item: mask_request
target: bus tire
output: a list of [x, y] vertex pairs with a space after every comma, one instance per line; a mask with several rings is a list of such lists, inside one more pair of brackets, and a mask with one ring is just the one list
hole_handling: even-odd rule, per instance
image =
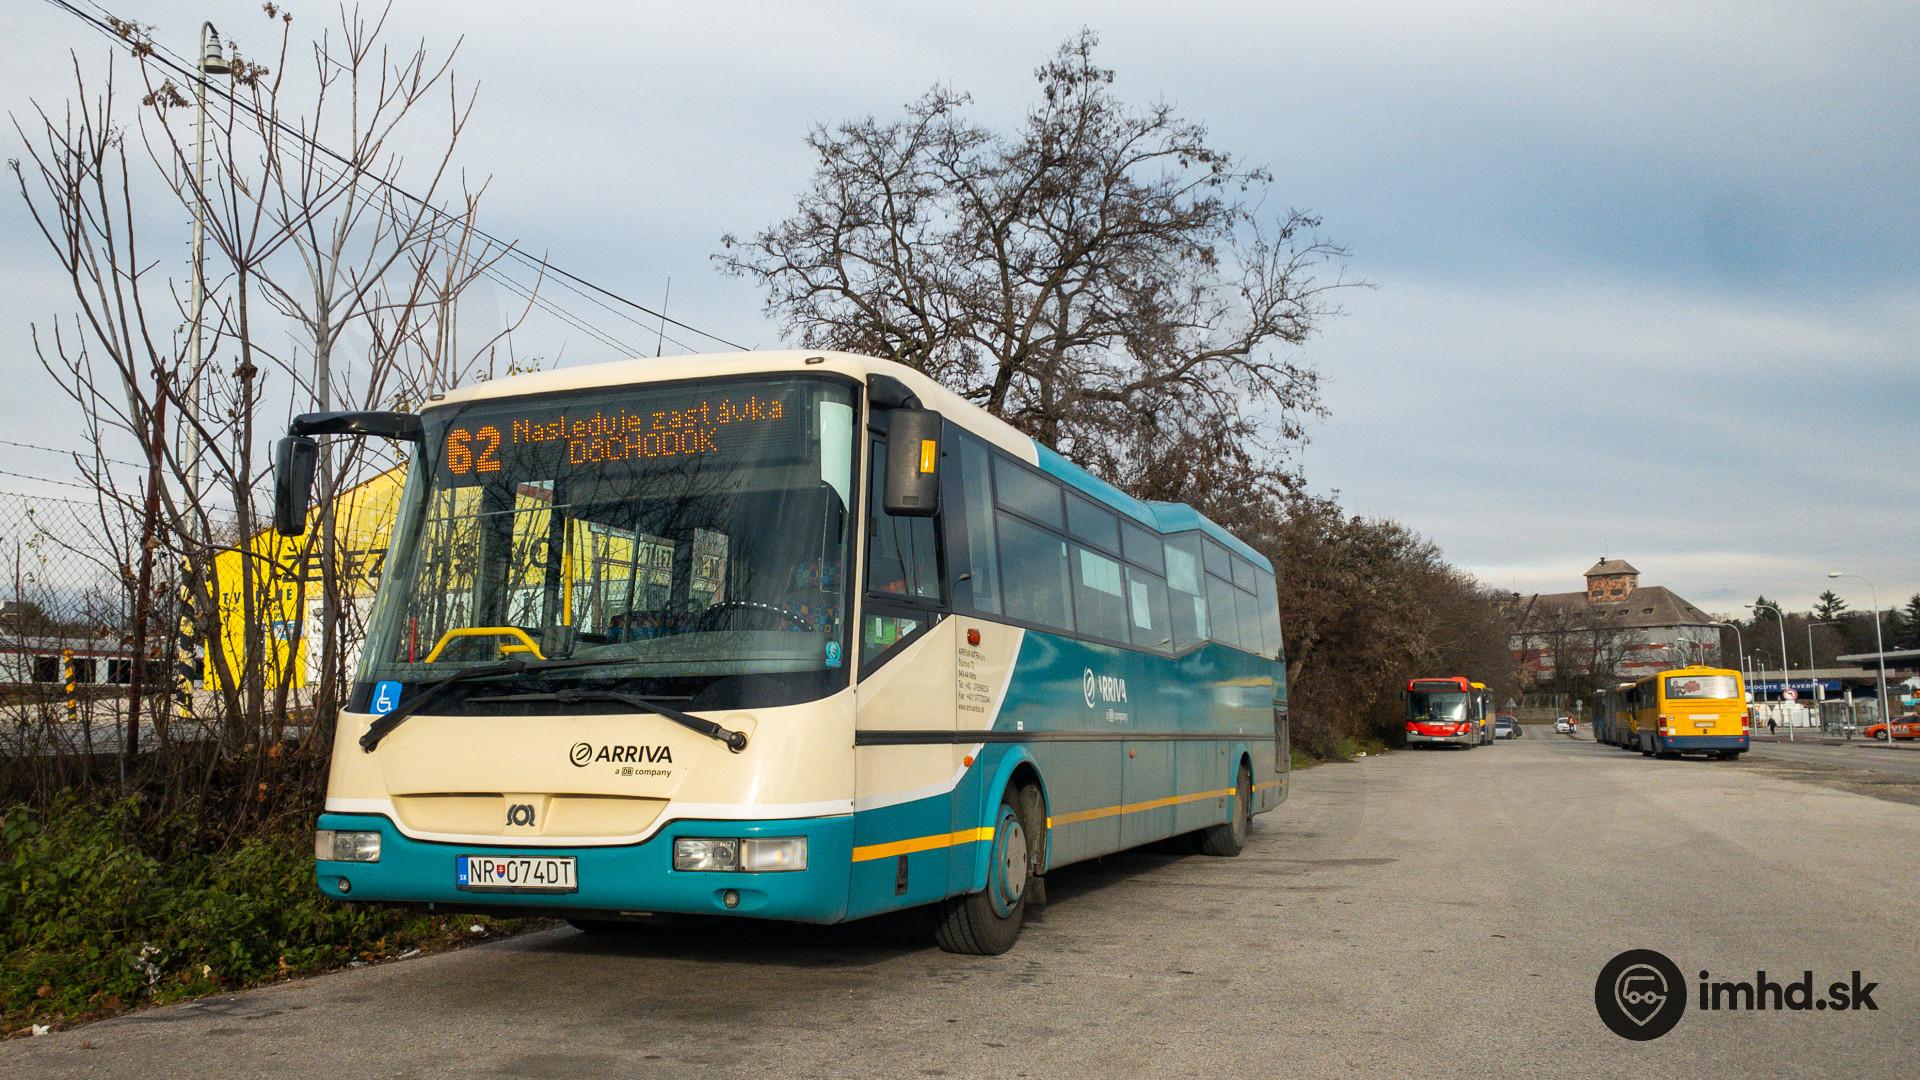
[[1252, 779], [1250, 770], [1244, 762], [1240, 766], [1236, 783], [1232, 819], [1227, 823], [1208, 827], [1200, 832], [1200, 851], [1205, 854], [1220, 857], [1233, 857], [1241, 853], [1251, 828], [1252, 812]]
[[989, 854], [987, 888], [980, 892], [942, 900], [934, 938], [944, 951], [968, 955], [999, 955], [1012, 947], [1019, 935], [1028, 901], [1028, 885], [1032, 876], [1031, 843], [1032, 825], [1023, 818], [1021, 793], [1010, 784], [996, 810], [993, 846]]

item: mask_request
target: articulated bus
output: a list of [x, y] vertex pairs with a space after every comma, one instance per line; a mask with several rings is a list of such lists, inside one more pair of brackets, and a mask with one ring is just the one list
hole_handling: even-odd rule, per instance
[[1623, 748], [1629, 746], [1627, 734], [1629, 719], [1626, 707], [1626, 695], [1635, 685], [1630, 682], [1623, 682], [1597, 694], [1592, 729], [1596, 742]]
[[1740, 672], [1732, 670], [1693, 666], [1664, 671], [1619, 686], [1605, 695], [1597, 714], [1606, 717], [1604, 730], [1596, 727], [1596, 739], [1647, 755], [1673, 759], [1692, 752], [1731, 761], [1750, 748], [1750, 719]]
[[930, 904], [942, 947], [982, 955], [1008, 949], [1053, 868], [1181, 834], [1210, 855], [1238, 854], [1254, 819], [1286, 798], [1289, 748], [1280, 622], [1270, 561], [1186, 505], [1138, 502], [911, 369], [841, 353], [770, 352], [627, 361], [505, 378], [435, 396], [421, 412], [300, 416], [276, 448], [275, 528], [304, 529], [319, 435], [381, 436], [411, 442], [409, 471], [355, 683], [340, 720], [316, 846], [316, 882], [328, 897], [456, 910], [556, 914], [598, 932], [659, 912], [831, 923]]
[[1470, 748], [1493, 742], [1493, 714], [1491, 696], [1484, 685], [1461, 676], [1410, 679], [1404, 692], [1406, 725], [1405, 736], [1408, 745], [1456, 745]]

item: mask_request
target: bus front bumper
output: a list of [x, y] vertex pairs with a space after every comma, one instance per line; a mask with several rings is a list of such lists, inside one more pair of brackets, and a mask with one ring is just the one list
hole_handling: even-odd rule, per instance
[[1471, 727], [1463, 733], [1445, 735], [1431, 734], [1410, 730], [1406, 731], [1406, 741], [1408, 745], [1423, 745], [1427, 744], [1446, 745], [1474, 745], [1480, 741], [1480, 734], [1478, 730]]
[[[582, 915], [628, 912], [734, 915], [815, 923], [833, 923], [846, 918], [853, 833], [852, 816], [773, 820], [681, 820], [670, 823], [644, 842], [623, 845], [559, 847], [425, 841], [406, 837], [384, 815], [325, 813], [318, 818], [318, 829], [376, 831], [382, 835], [378, 862], [315, 861], [316, 882], [323, 893], [338, 900], [433, 905], [451, 910], [508, 914], [535, 911]], [[672, 870], [672, 849], [676, 837], [787, 837], [806, 836], [808, 870], [772, 872], [690, 872]], [[469, 891], [456, 884], [456, 859], [473, 855], [515, 857], [573, 857], [577, 890], [564, 893]]]

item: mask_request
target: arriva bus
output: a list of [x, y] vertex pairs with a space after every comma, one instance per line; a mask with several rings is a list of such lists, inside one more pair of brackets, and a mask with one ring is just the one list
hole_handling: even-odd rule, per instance
[[594, 931], [649, 913], [691, 913], [828, 923], [938, 904], [937, 941], [952, 951], [995, 954], [1012, 946], [1028, 904], [1044, 902], [1043, 875], [1068, 863], [1183, 834], [1210, 855], [1238, 854], [1255, 816], [1285, 799], [1290, 750], [1273, 567], [1257, 552], [1186, 505], [1137, 502], [920, 374], [897, 364], [838, 353], [768, 352], [627, 361], [506, 378], [435, 396], [419, 414], [322, 414], [298, 418], [276, 450], [275, 527], [303, 528], [319, 434], [378, 435], [416, 444], [351, 697], [340, 717], [316, 848], [318, 887], [336, 899], [559, 915]]
[[1608, 740], [1646, 755], [1673, 758], [1689, 753], [1700, 753], [1727, 760], [1735, 759], [1750, 747], [1750, 716], [1739, 671], [1693, 666], [1664, 671], [1623, 685], [1611, 693], [1616, 699], [1606, 710], [1611, 716]]
[[1456, 745], [1471, 748], [1493, 741], [1491, 697], [1482, 684], [1472, 682], [1462, 676], [1409, 679], [1404, 694], [1406, 724], [1405, 734], [1407, 745]]

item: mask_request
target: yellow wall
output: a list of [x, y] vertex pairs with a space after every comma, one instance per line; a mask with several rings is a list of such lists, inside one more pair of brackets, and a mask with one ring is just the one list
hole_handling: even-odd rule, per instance
[[[306, 536], [287, 538], [269, 529], [255, 535], [248, 546], [254, 560], [254, 616], [266, 623], [265, 655], [260, 658], [268, 688], [278, 688], [290, 674], [295, 686], [305, 683], [305, 641], [302, 649], [289, 656], [291, 639], [320, 595], [322, 566], [317, 537], [310, 544]], [[341, 493], [336, 502], [336, 551], [344, 597], [348, 602], [372, 596], [382, 566], [406, 470], [402, 464]], [[219, 599], [215, 646], [224, 653], [230, 671], [239, 672], [245, 668], [245, 620], [249, 612], [243, 596], [242, 552], [228, 551], [216, 557], [214, 569]], [[205, 662], [204, 687], [214, 689], [219, 673], [210, 652]], [[309, 516], [308, 532], [312, 533], [321, 513], [317, 507]]]

